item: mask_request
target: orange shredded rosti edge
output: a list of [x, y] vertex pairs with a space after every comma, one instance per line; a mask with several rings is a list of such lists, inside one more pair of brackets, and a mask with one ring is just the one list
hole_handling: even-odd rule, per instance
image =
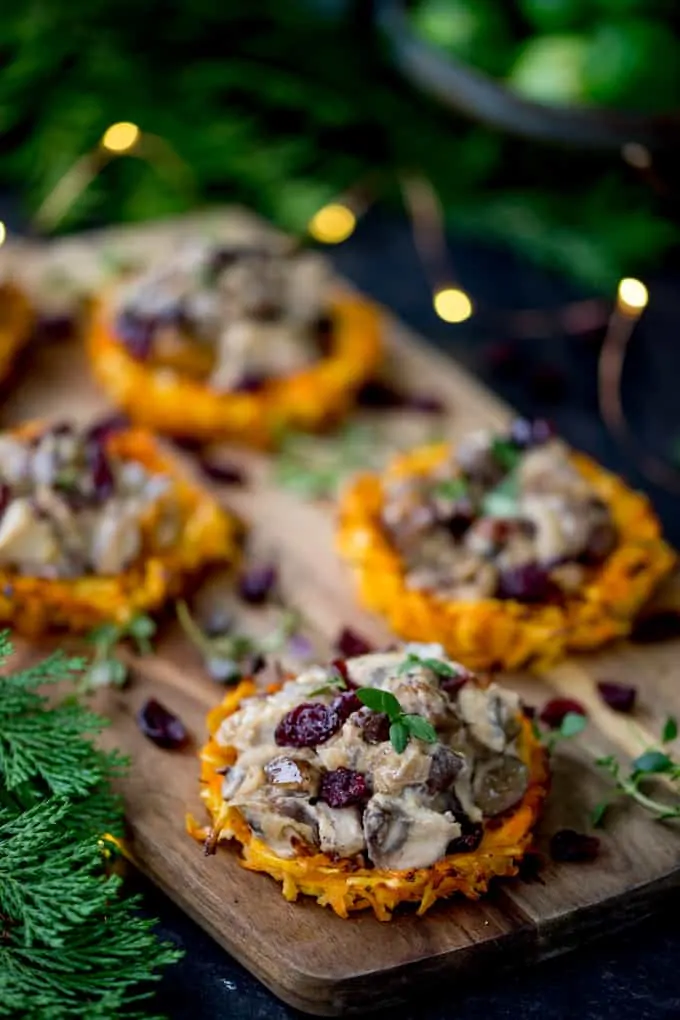
[[[380, 521], [384, 498], [381, 476], [368, 474], [356, 478], [340, 499], [338, 549], [355, 570], [361, 604], [385, 617], [395, 632], [406, 639], [442, 643], [449, 655], [473, 670], [511, 669], [526, 665], [540, 670], [570, 651], [592, 649], [629, 632], [635, 615], [675, 563], [676, 555], [661, 537], [660, 526], [646, 497], [628, 488], [620, 479], [583, 454], [572, 452], [572, 462], [609, 507], [619, 534], [619, 545], [600, 568], [595, 569], [581, 592], [558, 605], [530, 605], [511, 600], [485, 599], [478, 602], [451, 602], [430, 592], [410, 589], [406, 584], [404, 566]], [[386, 478], [426, 474], [452, 454], [451, 444], [441, 443], [418, 448], [396, 458], [387, 471]]]
[[334, 322], [332, 352], [306, 369], [284, 378], [269, 381], [259, 392], [220, 393], [210, 390], [201, 380], [180, 372], [135, 360], [115, 335], [111, 301], [94, 302], [88, 334], [88, 350], [95, 375], [112, 400], [137, 423], [163, 433], [206, 439], [218, 438], [237, 440], [263, 449], [275, 445], [283, 430], [293, 428], [313, 431], [337, 420], [351, 407], [356, 391], [377, 369], [381, 356], [381, 316], [376, 306], [364, 299], [343, 293], [334, 297], [328, 308]]
[[215, 736], [223, 720], [238, 709], [242, 700], [261, 692], [252, 680], [244, 680], [206, 717], [210, 738], [200, 753], [202, 798], [212, 818], [212, 827], [201, 826], [191, 815], [187, 816], [187, 832], [210, 847], [233, 838], [241, 844], [243, 856], [240, 863], [248, 870], [265, 872], [282, 884], [283, 896], [290, 901], [296, 900], [301, 893], [314, 897], [320, 905], [329, 907], [344, 919], [357, 910], [372, 909], [379, 920], [388, 922], [394, 909], [401, 903], [418, 904], [417, 914], [422, 915], [438, 900], [459, 893], [476, 900], [486, 892], [492, 879], [517, 875], [518, 863], [532, 842], [532, 832], [548, 789], [549, 778], [546, 753], [534, 733], [530, 721], [522, 715], [519, 742], [520, 756], [529, 769], [529, 785], [520, 805], [486, 828], [479, 848], [473, 852], [448, 855], [430, 867], [403, 871], [370, 869], [349, 858], [334, 859], [323, 853], [300, 854], [292, 859], [281, 859], [261, 840], [254, 835], [238, 809], [225, 804], [221, 794], [223, 775], [219, 770], [234, 763], [238, 757], [235, 748], [218, 745]]
[[[150, 470], [171, 477], [172, 485], [168, 494], [150, 508], [142, 519], [143, 551], [140, 559], [118, 575], [110, 576], [91, 575], [65, 579], [49, 579], [24, 576], [8, 568], [0, 569], [0, 623], [8, 623], [20, 634], [31, 637], [60, 627], [78, 633], [105, 622], [125, 623], [136, 614], [157, 609], [170, 597], [179, 593], [189, 579], [211, 564], [234, 562], [238, 557], [240, 526], [207, 490], [193, 482], [177, 460], [162, 448], [152, 435], [142, 430], [133, 428], [111, 434], [105, 443], [112, 454], [141, 463]], [[179, 506], [183, 524], [181, 541], [169, 549], [154, 549], [150, 537], [164, 498]], [[29, 422], [14, 430], [15, 435], [26, 438], [39, 434], [45, 423]]]
[[12, 282], [5, 282], [0, 287], [0, 300], [2, 304], [2, 314], [0, 318], [0, 381], [5, 380], [11, 372], [12, 365], [19, 352], [29, 340], [34, 320], [34, 314], [29, 301], [22, 289]]

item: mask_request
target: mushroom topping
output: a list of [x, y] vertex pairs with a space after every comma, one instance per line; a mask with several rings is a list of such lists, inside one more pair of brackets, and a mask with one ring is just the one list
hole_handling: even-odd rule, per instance
[[325, 310], [329, 276], [325, 260], [312, 253], [258, 246], [214, 246], [194, 245], [179, 252], [160, 270], [156, 268], [134, 281], [124, 294], [117, 321], [119, 339], [135, 357], [203, 379], [213, 390], [235, 392], [259, 388], [268, 382], [303, 370], [319, 357], [317, 324]]
[[425, 867], [445, 855], [449, 843], [461, 835], [461, 827], [449, 813], [441, 814], [416, 804], [405, 805], [401, 801], [384, 794], [377, 794], [368, 804], [364, 815], [363, 828], [369, 855], [376, 867], [397, 870]]
[[[429, 866], [449, 852], [472, 852], [483, 836], [483, 819], [507, 811], [522, 798], [530, 778], [521, 758], [519, 738], [521, 706], [517, 695], [492, 683], [484, 687], [463, 667], [446, 659], [440, 645], [406, 645], [403, 651], [366, 654], [343, 661], [343, 678], [353, 686], [342, 694], [319, 683], [330, 671], [315, 667], [288, 681], [276, 694], [250, 696], [216, 733], [217, 743], [236, 752], [236, 761], [225, 773], [222, 790], [225, 801], [239, 809], [256, 834], [281, 856], [290, 857], [302, 843], [333, 856], [350, 857], [361, 854], [376, 867], [401, 870]], [[359, 695], [369, 696], [387, 709], [385, 714], [364, 706]], [[408, 733], [393, 741], [392, 726], [397, 718]], [[446, 690], [454, 678], [461, 679], [454, 693]], [[337, 708], [340, 697], [348, 703], [342, 712]]]
[[33, 439], [0, 436], [0, 564], [31, 576], [50, 578], [119, 574], [140, 556], [144, 541], [159, 545], [175, 542], [181, 529], [181, 515], [168, 497], [169, 483], [165, 477], [151, 475], [142, 464], [110, 456], [105, 435], [92, 430], [77, 430], [67, 425], [55, 425]]
[[545, 602], [574, 593], [587, 579], [587, 571], [600, 565], [615, 549], [618, 536], [609, 508], [575, 464], [566, 445], [554, 437], [545, 423], [519, 420], [505, 437], [481, 430], [461, 441], [453, 460], [438, 465], [427, 474], [385, 481], [381, 523], [404, 563], [406, 586], [414, 590], [427, 590], [451, 601], [478, 601], [491, 597], [529, 602]]
[[280, 788], [285, 788], [297, 791], [303, 791], [314, 795], [318, 789], [319, 779], [319, 772], [308, 761], [280, 755], [267, 763], [264, 769], [268, 782]]
[[515, 806], [525, 794], [528, 784], [528, 771], [526, 765], [517, 758], [506, 755], [501, 755], [477, 762], [472, 787], [473, 795], [476, 803], [486, 817], [493, 817]]

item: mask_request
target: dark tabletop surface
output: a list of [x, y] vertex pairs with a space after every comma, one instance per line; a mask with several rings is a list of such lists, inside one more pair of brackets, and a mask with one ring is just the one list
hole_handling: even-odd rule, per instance
[[[509, 253], [452, 239], [451, 249], [459, 280], [485, 311], [463, 326], [450, 326], [436, 319], [423, 270], [415, 255], [406, 224], [377, 210], [367, 214], [350, 240], [329, 252], [340, 272], [384, 304], [427, 339], [447, 351], [521, 412], [549, 415], [567, 439], [640, 487], [648, 489], [671, 540], [680, 544], [680, 498], [650, 486], [602, 425], [596, 405], [596, 365], [601, 333], [566, 338], [555, 325], [542, 339], [518, 342], [504, 316], [492, 310], [542, 306], [555, 309], [578, 294], [573, 285], [534, 268]], [[672, 901], [661, 915], [564, 957], [511, 974], [486, 977], [467, 989], [449, 987], [426, 1004], [420, 988], [417, 1007], [389, 1012], [392, 1020], [445, 1020], [501, 1020], [539, 1017], [552, 1020], [669, 1020], [680, 1017], [680, 927], [677, 922], [678, 902]], [[210, 1016], [211, 1020], [282, 1020], [301, 1015], [284, 1006], [158, 892], [144, 886], [145, 909], [160, 919], [159, 932], [186, 950], [185, 959], [164, 975], [155, 1008], [176, 1020]], [[680, 432], [680, 404], [676, 395], [680, 373], [680, 346], [675, 342], [680, 314], [680, 272], [667, 271], [650, 283], [651, 304], [633, 339], [624, 380], [624, 398], [638, 434], [658, 453], [669, 453]], [[277, 895], [264, 882], [262, 895]]]

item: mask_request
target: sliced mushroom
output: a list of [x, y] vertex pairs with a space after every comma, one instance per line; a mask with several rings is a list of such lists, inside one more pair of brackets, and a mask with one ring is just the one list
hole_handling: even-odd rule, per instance
[[528, 770], [526, 765], [519, 759], [509, 755], [499, 755], [477, 762], [472, 787], [473, 796], [477, 805], [486, 817], [492, 817], [506, 811], [518, 803], [524, 795], [528, 786]]
[[22, 487], [28, 482], [30, 475], [30, 451], [27, 445], [9, 435], [1, 435], [0, 440], [0, 467], [2, 478], [12, 487]]
[[292, 796], [271, 798], [256, 796], [239, 806], [241, 813], [256, 835], [263, 839], [275, 853], [284, 858], [290, 858], [296, 855], [296, 844], [301, 842], [312, 847], [318, 846], [318, 825], [314, 810], [305, 798]]
[[90, 556], [95, 570], [98, 574], [107, 575], [119, 574], [136, 558], [141, 548], [141, 534], [138, 518], [126, 508], [116, 503], [109, 503], [97, 520], [92, 533]]
[[468, 683], [458, 693], [458, 710], [473, 736], [479, 743], [493, 751], [500, 752], [505, 748], [508, 741], [516, 735], [518, 726], [517, 719], [520, 703], [516, 693], [494, 685], [484, 689]]
[[461, 754], [450, 749], [441, 744], [437, 744], [430, 757], [430, 767], [427, 782], [427, 788], [430, 793], [443, 793], [451, 788], [465, 766], [465, 757]]
[[444, 855], [450, 842], [461, 835], [461, 827], [450, 814], [442, 814], [418, 805], [414, 799], [396, 798], [378, 794], [371, 799], [365, 811], [363, 821], [364, 833], [370, 858], [377, 867], [398, 870], [427, 867]]
[[319, 771], [309, 762], [302, 759], [280, 755], [273, 759], [265, 765], [264, 771], [269, 783], [280, 788], [285, 788], [297, 791], [304, 791], [313, 796], [317, 793], [319, 779]]
[[363, 851], [365, 847], [364, 834], [358, 809], [354, 807], [347, 807], [336, 809], [330, 807], [324, 803], [319, 803], [316, 808], [318, 821], [319, 841], [320, 848], [323, 852], [344, 857], [351, 857]]
[[20, 498], [12, 501], [5, 511], [0, 522], [0, 564], [18, 566], [22, 568], [51, 566], [58, 561], [60, 552], [55, 532], [50, 520], [42, 515], [31, 499]]

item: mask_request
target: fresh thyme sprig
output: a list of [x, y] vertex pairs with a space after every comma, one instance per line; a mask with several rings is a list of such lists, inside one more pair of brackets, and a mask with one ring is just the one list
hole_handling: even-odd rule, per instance
[[397, 672], [400, 676], [406, 674], [415, 667], [424, 667], [429, 669], [437, 675], [445, 677], [453, 677], [457, 675], [457, 672], [453, 666], [445, 661], [411, 652], [409, 652], [402, 663], [398, 667]]
[[384, 438], [377, 427], [361, 422], [349, 422], [331, 437], [317, 437], [291, 431], [283, 435], [274, 469], [275, 479], [278, 484], [306, 498], [317, 499], [332, 497], [344, 479], [357, 470], [379, 467], [385, 459]]
[[395, 695], [390, 692], [371, 687], [363, 687], [357, 689], [355, 693], [360, 701], [373, 711], [386, 714], [390, 722], [389, 737], [395, 751], [399, 754], [403, 753], [411, 738], [414, 737], [428, 743], [435, 743], [437, 739], [436, 731], [430, 722], [421, 715], [405, 713]]
[[149, 616], [138, 614], [125, 624], [105, 623], [93, 629], [87, 636], [86, 640], [95, 647], [92, 662], [82, 675], [78, 689], [82, 693], [106, 686], [123, 687], [128, 680], [128, 667], [116, 654], [119, 644], [126, 640], [131, 640], [140, 655], [148, 655], [153, 653], [152, 639], [156, 632], [156, 624]]
[[191, 613], [185, 601], [179, 600], [176, 604], [176, 613], [180, 624], [185, 634], [198, 650], [206, 661], [217, 660], [232, 662], [238, 675], [238, 668], [258, 657], [265, 657], [277, 654], [284, 650], [290, 639], [300, 627], [300, 614], [294, 610], [285, 610], [278, 624], [262, 638], [239, 632], [229, 632], [215, 636], [206, 634]]
[[[680, 762], [675, 761], [663, 747], [653, 746], [643, 751], [630, 765], [627, 770], [613, 754], [595, 758], [595, 764], [599, 769], [612, 778], [619, 793], [629, 797], [648, 811], [658, 820], [680, 818], [680, 803], [668, 803], [651, 796], [642, 789], [643, 784], [662, 776], [670, 782], [677, 783], [680, 779]], [[552, 752], [560, 739], [568, 739], [581, 733], [587, 725], [586, 717], [576, 713], [567, 713], [559, 728], [541, 736], [548, 750]], [[660, 741], [661, 745], [667, 745], [678, 736], [678, 722], [670, 715], [663, 725]], [[612, 798], [607, 798], [595, 806], [591, 819], [594, 826], [601, 826], [612, 803]]]

